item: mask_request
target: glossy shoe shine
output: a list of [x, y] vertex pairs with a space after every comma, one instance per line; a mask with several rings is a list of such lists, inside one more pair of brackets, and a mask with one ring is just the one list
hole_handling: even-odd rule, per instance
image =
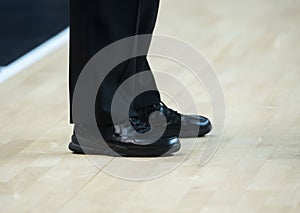
[[[184, 115], [177, 112], [169, 108], [163, 103], [161, 103], [145, 107], [137, 110], [140, 116], [137, 120], [142, 120], [145, 122], [149, 122], [149, 117], [152, 112], [157, 111], [161, 113], [166, 117], [167, 121], [167, 125], [166, 130], [164, 134], [166, 136], [175, 136], [184, 138], [197, 137], [201, 137], [205, 135], [211, 131], [212, 127], [211, 123], [208, 118], [200, 115]], [[134, 119], [136, 118], [131, 118]]]
[[[139, 157], [152, 157], [163, 156], [171, 154], [176, 152], [180, 150], [181, 145], [179, 140], [177, 136], [167, 137], [163, 136], [159, 138], [159, 139], [152, 143], [148, 141], [144, 140], [140, 140], [138, 141], [133, 138], [130, 138], [130, 132], [128, 135], [122, 136], [114, 130], [116, 129], [111, 126], [100, 128], [100, 130], [106, 141], [97, 141], [83, 134], [82, 127], [80, 131], [75, 131], [79, 134], [76, 135], [74, 131], [74, 133], [71, 138], [71, 141], [69, 145], [70, 150], [77, 154], [98, 154], [116, 156]], [[123, 129], [124, 133], [129, 131]], [[75, 128], [79, 126], [76, 124]]]

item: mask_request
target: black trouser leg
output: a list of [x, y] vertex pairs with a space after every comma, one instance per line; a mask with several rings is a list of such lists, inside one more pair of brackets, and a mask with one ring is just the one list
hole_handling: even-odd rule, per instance
[[[69, 77], [71, 124], [72, 122], [72, 98], [76, 82], [83, 68], [92, 56], [94, 56], [100, 50], [106, 46], [120, 39], [139, 34], [152, 34], [156, 21], [159, 4], [159, 0], [70, 0], [70, 56]], [[150, 70], [149, 65], [145, 56], [131, 59], [122, 63], [112, 70], [100, 87], [97, 97], [96, 104], [96, 117], [98, 122], [102, 125], [107, 125], [112, 124], [110, 112], [112, 98], [117, 88], [129, 77], [135, 74], [143, 71]], [[159, 92], [157, 91], [150, 91], [141, 95], [136, 99], [134, 104], [139, 107], [155, 104], [159, 102], [160, 98]], [[147, 80], [155, 85], [154, 78]]]

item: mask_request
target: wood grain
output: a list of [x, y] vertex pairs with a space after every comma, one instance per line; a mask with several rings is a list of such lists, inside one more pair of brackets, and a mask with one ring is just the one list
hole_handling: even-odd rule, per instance
[[[300, 2], [293, 0], [278, 1], [268, 0], [261, 1], [231, 0], [225, 1], [217, 0], [213, 1], [193, 0], [186, 1], [174, 0], [164, 0], [161, 5], [156, 33], [175, 37], [184, 40], [200, 51], [210, 60], [216, 71], [224, 91], [226, 103], [226, 126], [221, 145], [214, 157], [204, 166], [199, 166], [198, 161], [205, 144], [206, 138], [199, 139], [196, 145], [192, 147], [193, 139], [182, 139], [184, 149], [174, 156], [152, 159], [127, 159], [104, 156], [94, 156], [72, 155], [67, 149], [72, 126], [68, 124], [67, 63], [68, 49], [66, 45], [33, 66], [2, 84], [0, 88], [0, 200], [1, 212], [182, 212], [300, 212], [300, 59]], [[198, 91], [197, 84], [189, 74], [173, 63], [151, 58], [153, 70], [172, 71], [193, 88], [199, 97], [197, 104], [203, 108], [203, 114], [211, 115], [207, 96], [202, 90]], [[148, 181], [135, 181], [118, 178], [115, 174], [121, 174], [128, 177], [146, 177], [161, 174], [172, 165], [180, 165], [166, 174]], [[162, 95], [169, 106], [176, 106], [175, 102]], [[182, 94], [178, 91], [176, 102], [184, 101]], [[176, 85], [170, 85], [171, 89], [176, 90]], [[185, 160], [186, 153], [190, 153]]]

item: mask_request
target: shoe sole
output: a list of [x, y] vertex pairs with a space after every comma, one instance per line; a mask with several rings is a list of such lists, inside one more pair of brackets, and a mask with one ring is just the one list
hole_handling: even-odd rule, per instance
[[[191, 130], [187, 129], [181, 130], [179, 134], [178, 133], [170, 134], [172, 133], [166, 134], [172, 136], [176, 136], [180, 138], [190, 138], [203, 137], [207, 134], [212, 130], [212, 125], [209, 126], [205, 129], [200, 131], [200, 129], [197, 135], [195, 135], [195, 130], [193, 129], [189, 129]], [[177, 131], [172, 130], [175, 132]]]
[[103, 145], [100, 147], [101, 145], [100, 145], [96, 147], [92, 147], [80, 145], [79, 144], [72, 141], [69, 144], [69, 149], [74, 152], [72, 153], [79, 154], [84, 154], [105, 155], [115, 156], [134, 157], [156, 157], [169, 155], [176, 152], [180, 150], [181, 146], [180, 142], [176, 143], [171, 146], [161, 149], [152, 149], [134, 148], [136, 149], [125, 147], [127, 146], [116, 145], [108, 149], [108, 146]]

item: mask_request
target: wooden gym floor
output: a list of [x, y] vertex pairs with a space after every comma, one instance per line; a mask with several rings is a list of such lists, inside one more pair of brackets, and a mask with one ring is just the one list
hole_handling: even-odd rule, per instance
[[[68, 50], [66, 45], [25, 71], [3, 83], [0, 88], [0, 208], [0, 212], [174, 212], [300, 212], [300, 32], [300, 2], [295, 0], [247, 0], [210, 1], [198, 0], [164, 0], [161, 4], [156, 33], [169, 35], [186, 41], [206, 55], [213, 65], [223, 88], [226, 102], [226, 126], [220, 147], [214, 157], [203, 167], [197, 161], [206, 138], [200, 139], [192, 150], [184, 149], [174, 156], [152, 159], [129, 159], [135, 163], [130, 164], [128, 159], [99, 156], [92, 157], [103, 169], [98, 168], [90, 157], [72, 154], [66, 149], [73, 128], [68, 124], [67, 61]], [[180, 158], [189, 151], [192, 151], [186, 160], [169, 173], [148, 181], [133, 181], [116, 177], [113, 173], [135, 177], [141, 171], [145, 172], [145, 177], [159, 171], [163, 171], [165, 166], [178, 163]], [[170, 66], [166, 63], [153, 60], [153, 68], [160, 69]], [[203, 114], [210, 114], [208, 108], [203, 104]], [[152, 166], [145, 169], [140, 162], [146, 162]], [[200, 94], [200, 104], [207, 99]], [[190, 140], [181, 139], [183, 144], [189, 144]]]

